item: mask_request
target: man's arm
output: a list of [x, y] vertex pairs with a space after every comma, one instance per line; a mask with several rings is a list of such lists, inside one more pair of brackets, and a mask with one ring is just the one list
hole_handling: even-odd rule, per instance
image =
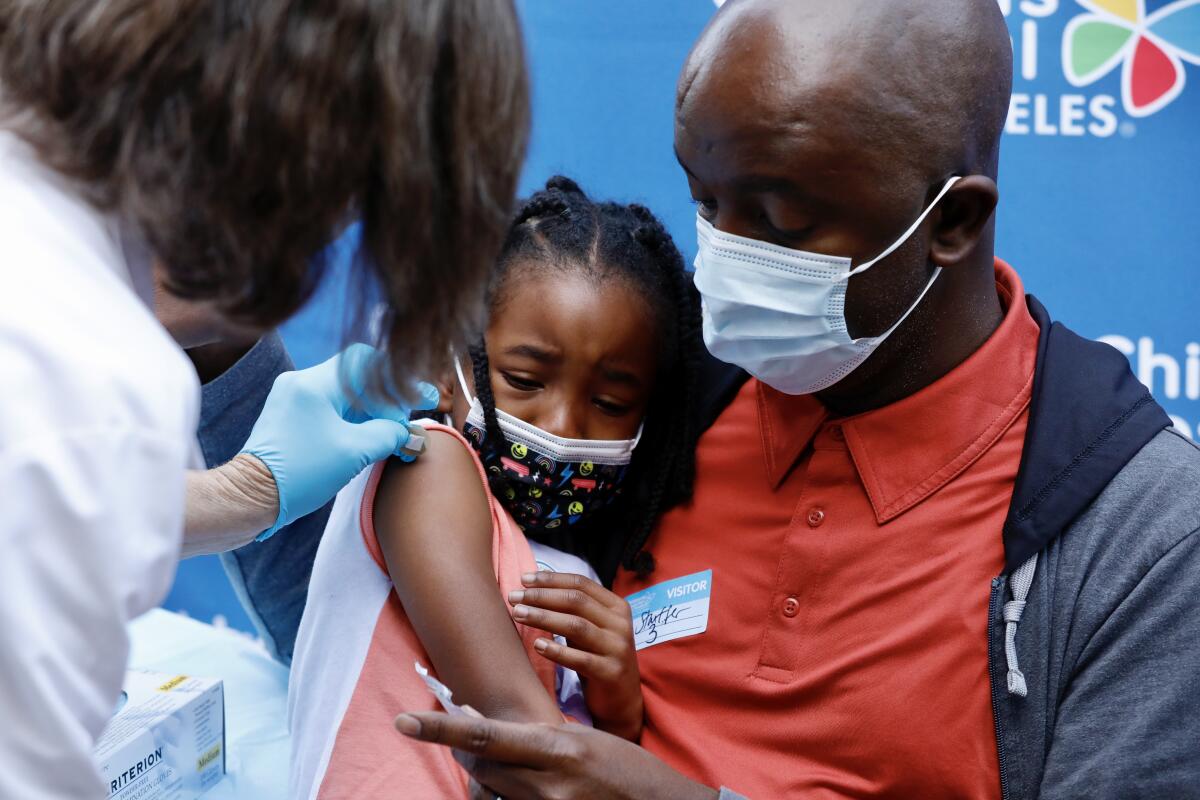
[[640, 747], [621, 738], [585, 726], [508, 723], [477, 717], [424, 712], [400, 715], [395, 722], [398, 730], [409, 737], [453, 748], [455, 757], [479, 785], [508, 800], [547, 800], [560, 797], [585, 797], [595, 800], [649, 800], [654, 797], [675, 800], [746, 800], [733, 792], [708, 788], [688, 779]]
[[1200, 530], [1183, 538], [1156, 561], [1095, 633], [1078, 658], [1069, 682], [1062, 691], [1039, 793], [1044, 798], [1144, 797], [1151, 798], [1200, 798], [1200, 715], [1196, 711], [1196, 700], [1200, 695]]

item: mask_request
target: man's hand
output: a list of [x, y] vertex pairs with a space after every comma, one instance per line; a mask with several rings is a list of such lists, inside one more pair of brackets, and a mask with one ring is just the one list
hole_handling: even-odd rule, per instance
[[456, 759], [481, 787], [506, 800], [558, 800], [562, 798], [588, 798], [592, 800], [717, 800], [718, 792], [687, 779], [635, 744], [598, 730], [575, 724], [558, 725], [506, 723], [472, 716], [452, 716], [434, 712], [402, 714], [394, 722], [399, 732], [416, 739], [452, 747]]
[[643, 724], [644, 708], [629, 605], [624, 599], [587, 578], [576, 574], [540, 572], [521, 577], [526, 589], [509, 593], [515, 620], [566, 638], [567, 646], [540, 637], [533, 645], [541, 655], [578, 673], [583, 678], [586, 702], [598, 728], [634, 742], [639, 740]]

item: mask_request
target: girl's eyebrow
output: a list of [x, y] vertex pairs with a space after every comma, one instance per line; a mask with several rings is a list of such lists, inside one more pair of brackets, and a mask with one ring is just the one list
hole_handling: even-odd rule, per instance
[[505, 349], [504, 354], [514, 356], [523, 356], [544, 363], [552, 363], [558, 360], [559, 356], [555, 353], [547, 349], [529, 344], [521, 344]]
[[616, 383], [623, 384], [636, 389], [641, 389], [643, 385], [643, 381], [632, 372], [617, 368], [603, 367], [602, 372], [605, 379], [611, 382]]

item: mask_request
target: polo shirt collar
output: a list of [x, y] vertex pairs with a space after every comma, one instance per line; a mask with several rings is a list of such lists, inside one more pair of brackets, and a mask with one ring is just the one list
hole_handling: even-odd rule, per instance
[[780, 392], [761, 382], [756, 382], [756, 396], [758, 405], [760, 429], [768, 479], [772, 488], [778, 488], [784, 481], [829, 414], [824, 406], [812, 395], [792, 396]]
[[[1010, 266], [996, 259], [996, 283], [1006, 314], [994, 334], [964, 362], [927, 388], [886, 407], [834, 422], [841, 430], [879, 524], [895, 518], [939, 490], [989, 450], [1029, 405], [1037, 352], [1038, 327], [1028, 311], [1020, 278]], [[789, 396], [760, 383], [757, 387], [760, 429], [769, 482], [775, 489], [786, 479], [830, 415], [814, 396]]]

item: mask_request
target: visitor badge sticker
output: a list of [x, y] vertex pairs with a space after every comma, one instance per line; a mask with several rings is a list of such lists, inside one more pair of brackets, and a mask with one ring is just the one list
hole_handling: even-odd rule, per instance
[[702, 633], [707, 629], [712, 581], [712, 569], [664, 582], [630, 595], [626, 598], [631, 608], [636, 649], [641, 649], [676, 639]]

